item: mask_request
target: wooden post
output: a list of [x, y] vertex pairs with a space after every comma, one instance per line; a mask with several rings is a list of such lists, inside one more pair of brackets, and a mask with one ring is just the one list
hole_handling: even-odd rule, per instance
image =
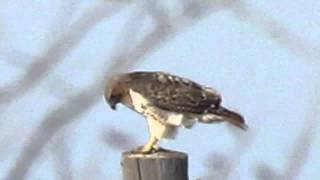
[[187, 154], [181, 152], [171, 151], [162, 151], [157, 153], [142, 155], [144, 154], [135, 154], [130, 152], [126, 152], [122, 154], [122, 166], [123, 180], [188, 180], [188, 158]]

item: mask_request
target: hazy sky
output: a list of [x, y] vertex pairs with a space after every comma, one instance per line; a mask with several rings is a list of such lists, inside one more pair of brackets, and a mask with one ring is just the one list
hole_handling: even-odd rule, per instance
[[[264, 163], [282, 173], [295, 142], [304, 125], [310, 111], [310, 104], [317, 80], [314, 72], [320, 69], [307, 63], [313, 51], [297, 52], [276, 32], [270, 35], [265, 28], [280, 27], [275, 22], [286, 28], [283, 35], [297, 34], [305, 42], [319, 47], [320, 29], [320, 2], [316, 0], [276, 1], [246, 1], [253, 14], [247, 16], [228, 9], [215, 12], [181, 32], [162, 47], [146, 57], [145, 61], [137, 66], [133, 70], [165, 71], [192, 79], [204, 85], [213, 87], [221, 93], [223, 98], [223, 105], [242, 113], [247, 121], [250, 131], [245, 133], [228, 128], [225, 124], [207, 125], [199, 125], [191, 130], [181, 129], [176, 140], [161, 143], [165, 147], [189, 153], [190, 179], [194, 179], [205, 175], [207, 171], [205, 164], [210, 153], [222, 153], [236, 162], [230, 179], [255, 179], [254, 172], [257, 166]], [[34, 127], [51, 108], [55, 107], [65, 98], [91, 84], [102, 70], [106, 58], [110, 58], [127, 21], [134, 13], [133, 7], [128, 7], [98, 25], [91, 31], [86, 36], [66, 58], [64, 62], [58, 65], [48, 77], [29, 93], [7, 108], [0, 117], [11, 122], [2, 122], [6, 137], [19, 143], [10, 146], [7, 158], [0, 157], [0, 172], [2, 177], [14, 160], [22, 145], [21, 140], [25, 140]], [[0, 2], [0, 40], [0, 85], [7, 84], [24, 75], [23, 70], [33, 59], [41, 54], [58, 33], [64, 30], [69, 21], [73, 22], [85, 10], [102, 2], [83, 3], [74, 7], [77, 11], [71, 17], [67, 17], [66, 24], [56, 27], [62, 1], [12, 1]], [[115, 111], [111, 111], [104, 101], [101, 94], [101, 100], [76, 122], [67, 127], [69, 147], [72, 153], [72, 166], [76, 179], [83, 178], [89, 165], [100, 168], [102, 174], [111, 179], [120, 179], [120, 152], [108, 148], [101, 139], [101, 133], [109, 127], [120, 129], [132, 135], [140, 145], [145, 143], [148, 137], [146, 123], [141, 116], [121, 106]], [[320, 156], [316, 154], [320, 146], [320, 136], [318, 132], [314, 139], [311, 152], [299, 179], [320, 179], [319, 165]], [[32, 176], [41, 179], [55, 179], [50, 158], [50, 150], [45, 150], [43, 154], [32, 170]], [[238, 141], [245, 141], [245, 137], [236, 138], [236, 136], [249, 136], [249, 143]], [[15, 131], [20, 131], [22, 135], [13, 136]], [[271, 19], [264, 23], [263, 18]]]

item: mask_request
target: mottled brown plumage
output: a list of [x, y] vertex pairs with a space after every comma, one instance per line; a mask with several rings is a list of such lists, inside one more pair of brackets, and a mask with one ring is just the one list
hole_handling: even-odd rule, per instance
[[112, 108], [115, 109], [117, 103], [121, 103], [143, 115], [149, 120], [152, 119], [152, 121], [148, 121], [149, 125], [149, 129], [157, 130], [161, 125], [151, 127], [149, 122], [160, 122], [164, 127], [162, 134], [155, 135], [158, 139], [164, 136], [165, 130], [172, 126], [178, 126], [182, 125], [186, 127], [192, 127], [193, 123], [188, 120], [198, 120], [199, 122], [208, 123], [226, 121], [234, 125], [243, 129], [247, 127], [242, 116], [221, 106], [221, 96], [214, 90], [187, 79], [166, 73], [160, 72], [131, 72], [133, 73], [122, 74], [112, 79], [106, 89], [105, 96], [107, 101]]
[[217, 93], [213, 93], [212, 90], [206, 89], [202, 87], [198, 84], [194, 82], [180, 77], [167, 74], [160, 72], [152, 73], [154, 72], [135, 72], [133, 73], [121, 75], [116, 79], [119, 84], [117, 84], [118, 88], [113, 88], [113, 90], [123, 90], [125, 91], [129, 88], [140, 93], [144, 96], [148, 98], [154, 105], [162, 109], [175, 112], [203, 113], [214, 105], [214, 106], [218, 106], [221, 101], [221, 97]]

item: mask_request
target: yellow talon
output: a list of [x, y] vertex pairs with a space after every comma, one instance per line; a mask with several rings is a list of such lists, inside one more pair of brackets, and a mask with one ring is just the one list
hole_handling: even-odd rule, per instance
[[151, 137], [148, 142], [148, 143], [143, 146], [138, 148], [137, 151], [138, 153], [147, 154], [151, 153], [156, 152], [159, 150], [159, 146], [157, 144], [158, 141], [157, 138], [153, 137]]

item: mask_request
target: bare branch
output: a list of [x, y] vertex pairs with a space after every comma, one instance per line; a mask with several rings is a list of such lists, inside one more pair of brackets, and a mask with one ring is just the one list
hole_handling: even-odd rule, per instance
[[119, 7], [115, 6], [110, 9], [110, 7], [106, 5], [94, 8], [87, 12], [76, 22], [70, 26], [70, 30], [67, 32], [62, 34], [42, 55], [34, 60], [34, 62], [29, 65], [24, 76], [12, 85], [6, 87], [2, 87], [0, 93], [0, 102], [5, 103], [9, 103], [18, 98], [22, 96], [38, 83], [45, 78], [48, 73], [69, 53], [94, 26], [100, 22], [107, 16], [111, 16]]
[[66, 138], [66, 131], [65, 131], [60, 134], [53, 140], [55, 141], [52, 145], [50, 149], [51, 149], [53, 160], [54, 166], [55, 172], [56, 170], [57, 179], [64, 180], [73, 180], [72, 165], [70, 154], [71, 156], [70, 151]]
[[[316, 131], [319, 125], [319, 121], [318, 117], [320, 114], [320, 110], [319, 106], [320, 102], [320, 97], [316, 92], [312, 97], [313, 97], [310, 109], [310, 111], [307, 116], [305, 122], [304, 121], [305, 126], [300, 133], [297, 138], [292, 149], [293, 149], [291, 153], [289, 154], [288, 159], [285, 166], [283, 175], [284, 179], [292, 180], [296, 178], [301, 172], [303, 168], [303, 166], [307, 161], [310, 154], [312, 141], [313, 141], [315, 137]], [[316, 85], [315, 91], [318, 91], [320, 85]]]
[[[99, 100], [99, 98], [103, 93], [103, 87], [100, 82], [105, 82], [111, 75], [130, 66], [127, 59], [118, 58], [118, 56], [113, 56], [115, 57], [110, 62], [114, 62], [107, 70], [102, 77], [104, 80], [99, 80], [93, 85], [79, 93], [73, 96], [68, 99], [59, 107], [54, 110], [46, 116], [40, 125], [36, 129], [32, 134], [29, 140], [21, 154], [18, 158], [15, 166], [11, 170], [8, 175], [9, 180], [21, 179], [25, 177], [27, 173], [31, 166], [39, 155], [50, 139], [61, 129], [68, 124], [74, 121], [87, 110]], [[134, 65], [139, 59], [130, 58], [131, 62], [131, 65]], [[125, 53], [125, 51], [121, 53]]]
[[213, 152], [209, 154], [205, 165], [207, 170], [207, 174], [205, 174], [205, 178], [203, 179], [222, 179], [226, 180], [229, 179], [233, 179], [232, 174], [234, 170], [238, 165], [240, 163], [241, 157], [245, 154], [252, 144], [253, 140], [255, 136], [254, 136], [253, 132], [249, 131], [244, 133], [242, 130], [236, 129], [231, 126], [227, 126], [231, 128], [231, 131], [236, 139], [235, 141], [237, 142], [232, 149], [231, 152], [226, 155], [221, 153]]
[[96, 179], [107, 179], [111, 177], [105, 177], [104, 170], [105, 167], [100, 165], [104, 163], [104, 161], [99, 154], [92, 154], [85, 164], [85, 167], [81, 168], [79, 174], [77, 174], [77, 179], [81, 180]]
[[257, 179], [262, 180], [282, 180], [283, 178], [281, 174], [267, 165], [263, 163], [263, 164], [258, 165], [255, 169], [255, 175]]
[[168, 13], [165, 9], [163, 5], [163, 2], [154, 0], [143, 0], [142, 3], [143, 1], [144, 8], [147, 14], [149, 14], [155, 21], [159, 26], [164, 25], [168, 25], [169, 23], [169, 18]]
[[91, 106], [98, 100], [97, 91], [91, 88], [89, 88], [84, 91], [75, 95], [69, 99], [59, 107], [54, 110], [47, 115], [44, 120], [36, 129], [31, 135], [29, 141], [23, 149], [20, 155], [17, 160], [17, 162], [13, 169], [9, 173], [6, 179], [11, 180], [22, 179], [26, 176], [28, 171], [45, 146], [48, 142], [53, 136], [55, 134], [64, 127], [72, 122], [73, 120], [81, 115]]
[[[23, 179], [32, 165], [48, 142], [61, 128], [73, 122], [99, 100], [103, 90], [101, 83], [106, 81], [108, 79], [115, 73], [130, 68], [142, 60], [142, 58], [149, 54], [157, 47], [158, 47], [175, 35], [178, 29], [180, 30], [193, 22], [194, 22], [200, 19], [190, 19], [190, 21], [182, 17], [176, 17], [172, 23], [177, 26], [165, 32], [161, 27], [156, 27], [148, 34], [133, 48], [127, 53], [126, 51], [114, 56], [110, 61], [114, 63], [109, 66], [106, 72], [103, 73], [103, 78], [99, 80], [93, 85], [69, 98], [60, 106], [47, 115], [41, 123], [32, 134], [30, 139], [21, 153], [18, 157], [16, 165], [10, 170], [6, 179], [10, 180]], [[185, 22], [179, 22], [180, 20]]]
[[208, 155], [208, 160], [204, 163], [206, 163], [205, 165], [208, 173], [206, 174], [204, 178], [199, 178], [204, 180], [209, 179], [222, 179], [226, 180], [231, 170], [231, 159], [226, 155], [222, 153], [213, 152]]
[[310, 63], [312, 65], [319, 62], [320, 56], [320, 48], [307, 41], [298, 35], [293, 33], [286, 27], [278, 21], [268, 16], [260, 10], [257, 10], [249, 5], [242, 0], [237, 0], [237, 3], [233, 7], [233, 11], [237, 18], [241, 20], [250, 22], [257, 27], [265, 32], [267, 36], [280, 45], [287, 49], [294, 54], [304, 58], [306, 62]]
[[108, 145], [108, 147], [112, 148], [116, 150], [128, 150], [128, 149], [133, 147], [136, 146], [137, 143], [136, 143], [134, 138], [130, 135], [125, 132], [122, 131], [113, 127], [109, 127], [106, 131], [103, 131], [102, 138], [104, 142]]
[[73, 16], [80, 5], [82, 1], [83, 0], [66, 0], [68, 1], [63, 1], [60, 3], [60, 7], [59, 10], [56, 14], [56, 16], [52, 27], [49, 35], [50, 35], [49, 39], [53, 39], [54, 40], [59, 39], [60, 34], [65, 33], [66, 33], [66, 30], [68, 30], [70, 24]]

